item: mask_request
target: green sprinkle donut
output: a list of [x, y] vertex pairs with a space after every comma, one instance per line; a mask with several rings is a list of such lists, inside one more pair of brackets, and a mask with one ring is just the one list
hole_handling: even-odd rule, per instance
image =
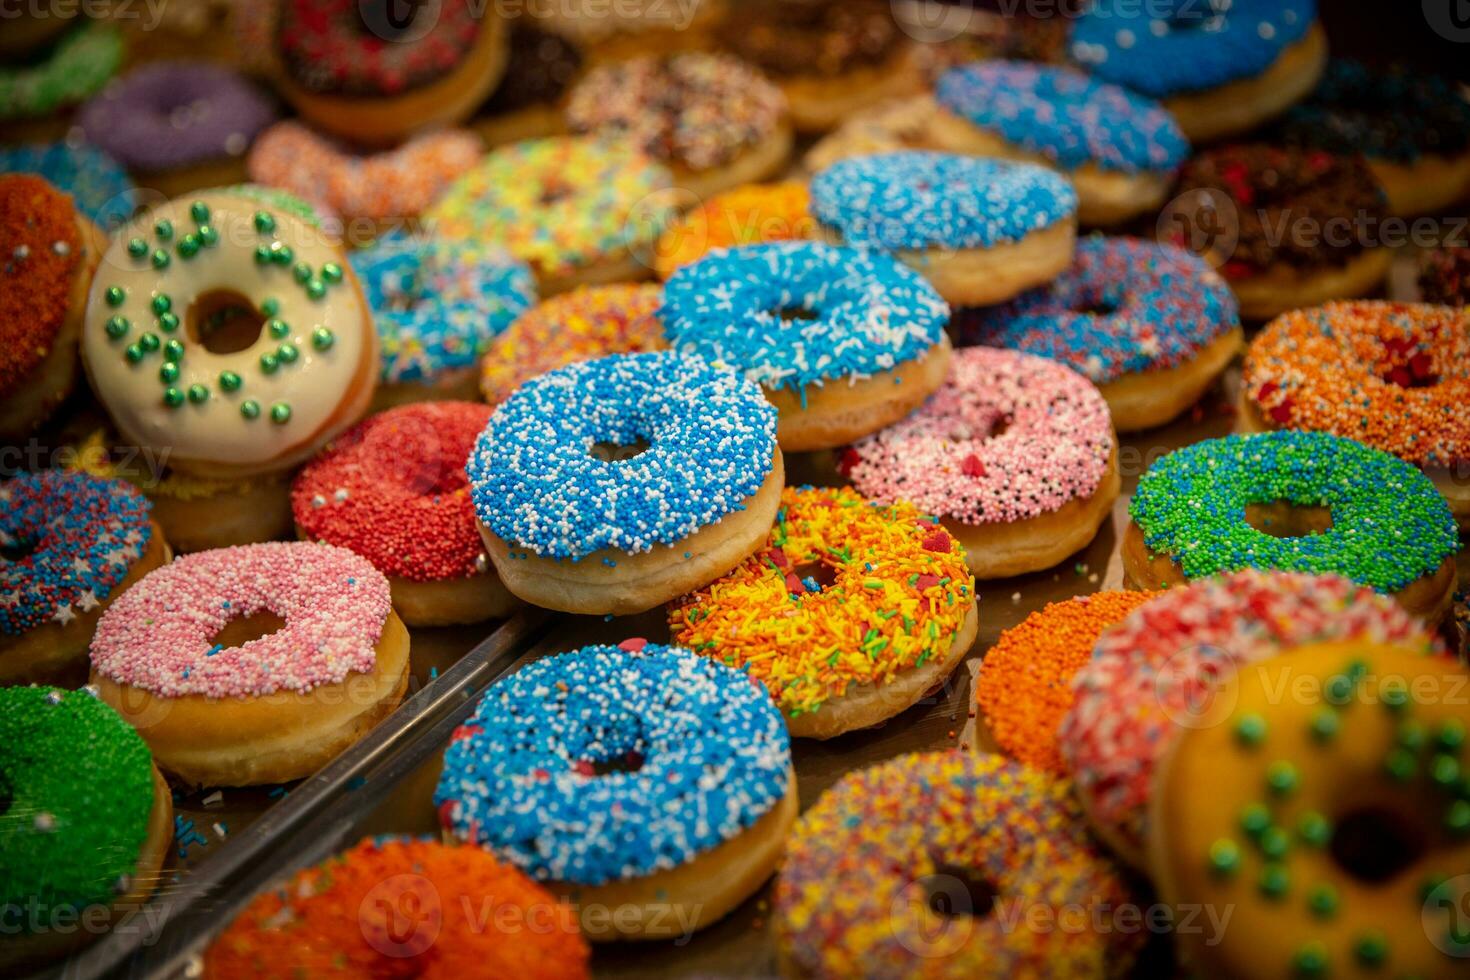
[[75, 691], [38, 687], [0, 688], [0, 842], [0, 928], [7, 936], [58, 920], [56, 912], [110, 905], [134, 889], [134, 878], [150, 827], [155, 791], [153, 761], [144, 740], [114, 710], [85, 689]]
[[[1341, 575], [1385, 593], [1393, 593], [1434, 572], [1460, 547], [1456, 524], [1444, 499], [1424, 473], [1396, 457], [1351, 440], [1316, 432], [1281, 431], [1206, 440], [1164, 456], [1144, 474], [1130, 505], [1130, 515], [1150, 551], [1171, 556], [1188, 580], [1246, 568]], [[1327, 507], [1333, 520], [1330, 529], [1297, 537], [1277, 537], [1251, 526], [1245, 519], [1247, 506], [1280, 503], [1301, 507]]]
[[96, 94], [116, 73], [122, 60], [124, 49], [122, 35], [116, 28], [99, 22], [89, 22], [67, 33], [56, 45], [50, 57], [42, 63], [13, 67], [0, 65], [0, 120], [44, 116], [62, 107], [76, 104]]

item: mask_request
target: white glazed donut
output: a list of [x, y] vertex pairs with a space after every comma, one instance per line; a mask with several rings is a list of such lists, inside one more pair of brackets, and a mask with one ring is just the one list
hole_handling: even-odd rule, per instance
[[249, 186], [201, 192], [154, 208], [112, 239], [89, 297], [81, 350], [91, 384], [125, 438], [142, 447], [166, 453], [169, 467], [215, 477], [232, 477], [291, 468], [358, 419], [368, 406], [377, 372], [378, 352], [370, 312], [342, 250], [317, 227], [308, 208], [289, 197]]

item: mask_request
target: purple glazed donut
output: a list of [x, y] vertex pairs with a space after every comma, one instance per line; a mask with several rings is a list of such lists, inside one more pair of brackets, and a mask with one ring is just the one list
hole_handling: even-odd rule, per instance
[[242, 157], [257, 133], [278, 117], [274, 100], [239, 74], [210, 64], [189, 62], [159, 62], [142, 66], [114, 82], [80, 109], [78, 123], [87, 141], [106, 151], [133, 171], [166, 171], [219, 160]]

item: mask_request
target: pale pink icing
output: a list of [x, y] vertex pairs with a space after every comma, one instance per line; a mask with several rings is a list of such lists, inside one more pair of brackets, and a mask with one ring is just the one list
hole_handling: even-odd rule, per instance
[[[391, 608], [388, 580], [366, 560], [343, 548], [304, 542], [279, 542], [228, 548], [188, 555], [153, 571], [116, 599], [99, 621], [91, 646], [92, 666], [109, 679], [167, 697], [198, 695], [209, 697], [260, 696], [283, 690], [302, 692], [341, 681], [351, 672], [371, 672], [375, 664], [375, 647]], [[280, 630], [237, 647], [219, 648], [212, 639], [230, 621], [266, 610], [286, 621]]]
[[947, 381], [922, 407], [898, 423], [856, 443], [842, 455], [841, 465], [860, 494], [883, 502], [906, 498], [927, 513], [973, 525], [1018, 521], [1054, 511], [1073, 499], [1091, 495], [1100, 485], [1115, 443], [1108, 407], [1097, 388], [1083, 376], [1058, 363], [1036, 356], [984, 347], [956, 350]]

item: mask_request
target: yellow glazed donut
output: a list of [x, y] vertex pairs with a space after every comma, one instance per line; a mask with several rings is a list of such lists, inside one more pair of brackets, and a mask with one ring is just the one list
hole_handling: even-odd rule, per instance
[[166, 455], [171, 469], [223, 479], [288, 469], [358, 419], [368, 407], [378, 369], [377, 340], [367, 305], [341, 249], [322, 233], [308, 207], [287, 196], [248, 186], [215, 190], [171, 201], [143, 215], [112, 240], [89, 298], [81, 348], [88, 377], [125, 441]]

